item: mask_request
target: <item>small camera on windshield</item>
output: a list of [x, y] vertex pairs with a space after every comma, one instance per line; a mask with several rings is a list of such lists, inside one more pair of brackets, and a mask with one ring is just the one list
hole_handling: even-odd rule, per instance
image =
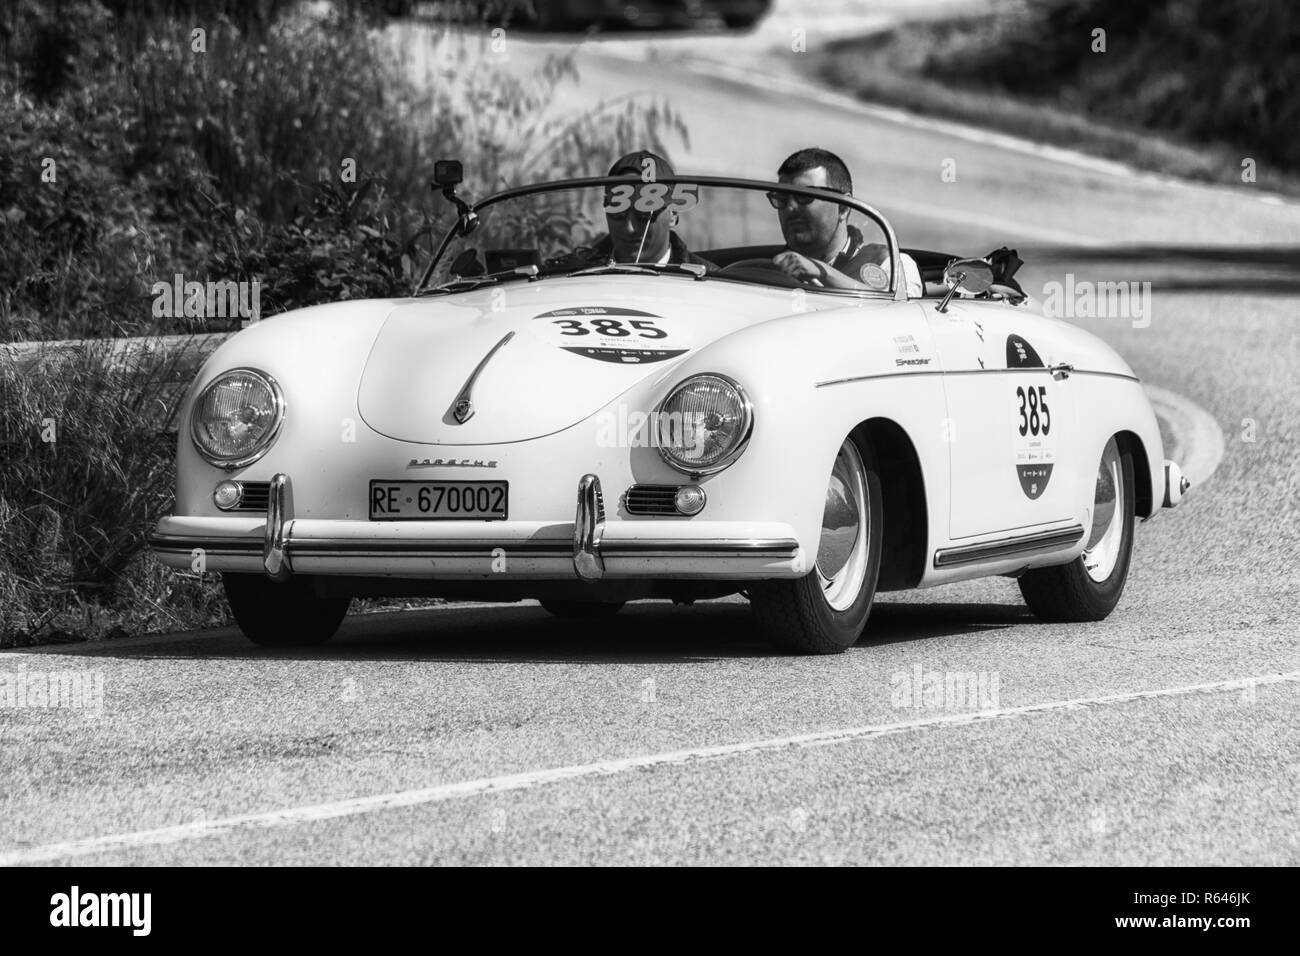
[[435, 185], [443, 187], [453, 186], [463, 182], [463, 171], [462, 162], [455, 160], [439, 160], [435, 162], [433, 180]]

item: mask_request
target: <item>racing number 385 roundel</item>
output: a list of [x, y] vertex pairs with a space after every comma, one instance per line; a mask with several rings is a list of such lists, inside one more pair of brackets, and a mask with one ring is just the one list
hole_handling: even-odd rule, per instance
[[624, 364], [642, 364], [662, 361], [676, 357], [688, 351], [688, 344], [675, 341], [678, 335], [659, 315], [629, 308], [604, 306], [584, 306], [549, 311], [534, 317], [534, 322], [540, 323], [535, 332], [549, 342], [573, 354], [596, 360]]
[[[1055, 445], [1052, 428], [1051, 407], [1051, 386], [1025, 376], [1025, 380], [1014, 385], [1014, 411], [1012, 442], [1017, 476], [1023, 492], [1029, 499], [1037, 499], [1044, 493], [1051, 476], [1055, 459]], [[1008, 369], [1046, 367], [1032, 345], [1019, 336], [1010, 335], [1006, 345]]]

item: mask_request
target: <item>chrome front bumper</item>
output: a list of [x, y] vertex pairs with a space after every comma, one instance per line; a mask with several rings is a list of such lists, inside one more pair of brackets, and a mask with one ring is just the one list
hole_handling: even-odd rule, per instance
[[279, 473], [272, 479], [266, 515], [172, 516], [161, 520], [148, 542], [164, 565], [192, 569], [201, 555], [203, 570], [261, 573], [281, 582], [294, 574], [380, 576], [465, 579], [572, 578], [593, 582], [605, 579], [656, 578], [751, 579], [800, 577], [808, 570], [792, 527], [778, 522], [733, 522], [690, 520], [606, 520], [599, 479], [589, 473], [579, 481], [574, 521], [568, 522], [483, 521], [379, 522], [295, 517], [289, 476]]

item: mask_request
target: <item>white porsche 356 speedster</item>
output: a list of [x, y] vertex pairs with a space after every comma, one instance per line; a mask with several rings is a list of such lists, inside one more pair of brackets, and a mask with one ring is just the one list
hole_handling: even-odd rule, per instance
[[[607, 177], [546, 183], [499, 192], [471, 206], [455, 193], [460, 164], [444, 163], [436, 180], [458, 212], [414, 295], [307, 308], [256, 323], [229, 339], [204, 363], [182, 406], [175, 513], [156, 525], [149, 544], [170, 566], [221, 571], [234, 616], [249, 639], [267, 645], [314, 645], [334, 634], [354, 596], [422, 596], [509, 601], [533, 598], [561, 617], [604, 617], [635, 599], [699, 600], [744, 593], [762, 633], [780, 647], [806, 653], [838, 653], [861, 636], [876, 594], [992, 575], [1016, 576], [1030, 609], [1053, 621], [1099, 620], [1116, 606], [1127, 576], [1136, 519], [1177, 502], [1187, 483], [1165, 458], [1155, 416], [1134, 372], [1110, 347], [1076, 327], [1042, 316], [991, 262], [900, 248], [886, 219], [853, 197], [814, 188], [712, 177]], [[775, 206], [827, 202], [880, 260], [843, 291], [795, 279], [772, 263], [784, 246]], [[652, 260], [607, 235], [630, 220], [642, 229], [666, 214], [673, 229], [670, 249]], [[909, 298], [903, 277], [915, 262], [926, 296]]]

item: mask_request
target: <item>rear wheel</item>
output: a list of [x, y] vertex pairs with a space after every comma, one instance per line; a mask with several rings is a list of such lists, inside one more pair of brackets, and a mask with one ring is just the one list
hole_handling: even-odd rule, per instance
[[541, 600], [541, 606], [550, 613], [558, 617], [569, 619], [595, 619], [612, 617], [623, 607], [625, 602], [590, 602], [567, 600]]
[[1107, 617], [1117, 604], [1125, 585], [1133, 545], [1135, 510], [1134, 468], [1131, 454], [1113, 436], [1104, 448], [1096, 479], [1092, 524], [1084, 552], [1069, 564], [1026, 571], [1019, 579], [1020, 588], [1028, 606], [1039, 617], [1047, 621], [1070, 622], [1098, 621]]
[[803, 579], [758, 582], [748, 592], [760, 630], [769, 641], [788, 651], [806, 654], [838, 654], [859, 640], [873, 604], [881, 559], [883, 516], [881, 486], [871, 446], [850, 436], [838, 451], [827, 485], [816, 565]]
[[282, 583], [274, 582], [262, 574], [223, 573], [222, 577], [225, 593], [237, 623], [247, 638], [257, 645], [272, 647], [295, 647], [321, 645], [333, 636], [342, 622], [351, 602], [351, 598], [320, 598], [315, 595], [311, 579], [306, 577], [293, 577]]

